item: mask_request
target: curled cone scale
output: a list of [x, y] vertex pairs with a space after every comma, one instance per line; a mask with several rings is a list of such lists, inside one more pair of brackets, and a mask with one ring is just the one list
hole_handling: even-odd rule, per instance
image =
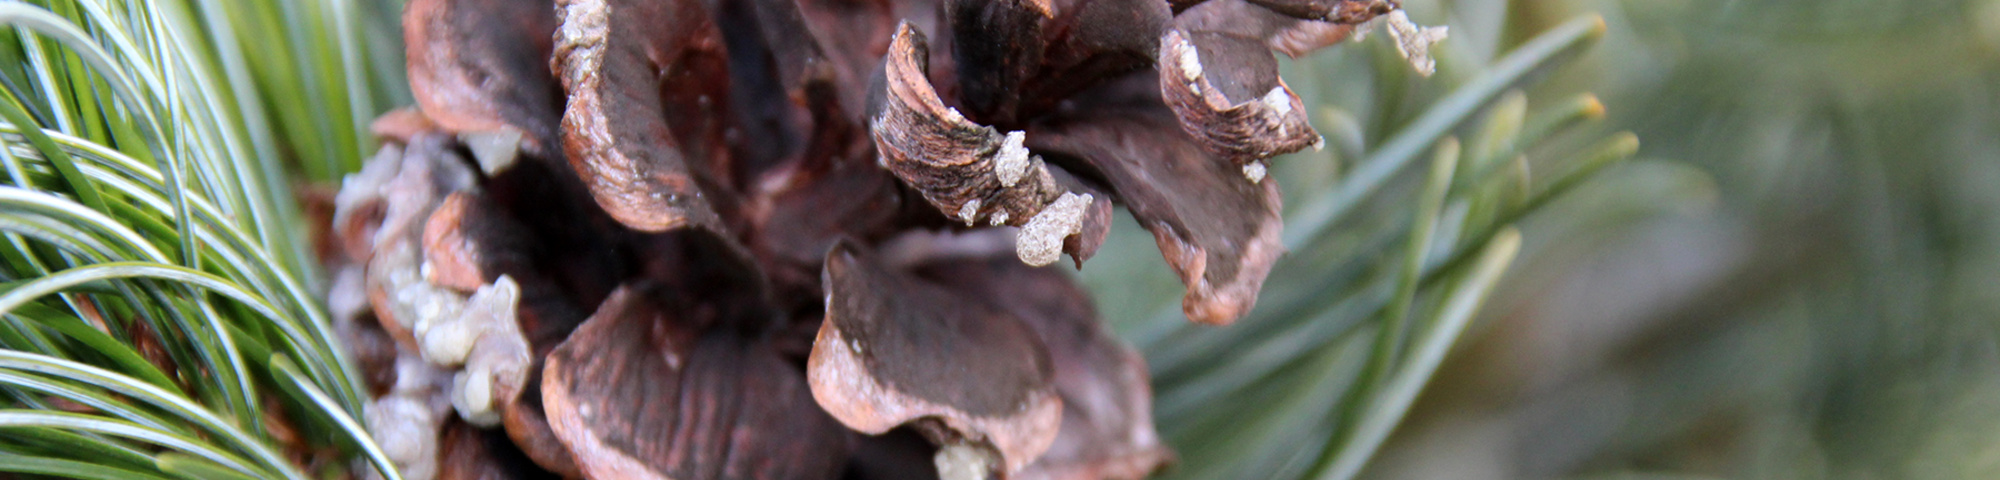
[[1264, 280], [1282, 252], [1281, 202], [1275, 180], [1245, 181], [1234, 169], [1204, 154], [1191, 138], [1173, 128], [1170, 118], [1158, 108], [1099, 111], [1097, 116], [1044, 124], [1036, 129], [1037, 148], [1076, 159], [1102, 175], [1140, 224], [1152, 232], [1165, 259], [1187, 286], [1182, 308], [1189, 319], [1209, 324], [1228, 324], [1251, 309]]
[[513, 133], [533, 152], [546, 155], [557, 137], [556, 116], [562, 107], [562, 92], [553, 81], [547, 62], [556, 25], [550, 0], [412, 0], [406, 5], [403, 20], [411, 90], [428, 119], [448, 131], [474, 134]]
[[1170, 29], [1160, 41], [1160, 87], [1167, 105], [1173, 108], [1185, 130], [1199, 140], [1209, 152], [1233, 164], [1242, 166], [1281, 154], [1299, 151], [1322, 141], [1310, 124], [1303, 103], [1277, 75], [1277, 63], [1268, 48], [1260, 41], [1216, 33], [1191, 33]]
[[1273, 50], [1295, 57], [1348, 38], [1360, 24], [1398, 8], [1392, 0], [1211, 0], [1188, 6], [1160, 36], [1157, 64], [1159, 87], [1166, 104], [1173, 109], [1183, 128], [1210, 152], [1246, 169], [1246, 176], [1256, 177], [1263, 167], [1257, 162], [1279, 155], [1322, 146], [1323, 140], [1311, 125], [1303, 103], [1279, 76]]
[[704, 330], [657, 301], [642, 287], [629, 287], [616, 292], [548, 358], [543, 380], [543, 399], [556, 435], [575, 453], [585, 475], [594, 478], [667, 479], [704, 478], [809, 479], [835, 477], [844, 463], [845, 433], [814, 404], [798, 371], [785, 363], [769, 345], [728, 330]]
[[1017, 479], [1141, 479], [1165, 465], [1173, 456], [1152, 426], [1149, 378], [1142, 357], [1113, 336], [1101, 324], [1087, 294], [1066, 275], [1051, 268], [1031, 268], [1003, 256], [989, 255], [960, 256], [940, 255], [912, 262], [914, 275], [971, 298], [988, 299], [1029, 328], [1047, 349], [1053, 369], [1052, 381], [1064, 406], [1061, 427], [1048, 452], [1016, 474]]
[[[552, 64], [570, 98], [561, 120], [564, 152], [600, 207], [622, 224], [642, 231], [659, 231], [690, 226], [721, 228], [720, 221], [702, 184], [702, 167], [718, 162], [701, 154], [712, 151], [700, 127], [716, 120], [703, 115], [699, 93], [693, 105], [672, 104], [679, 86], [699, 90], [699, 85], [728, 77], [720, 35], [701, 3], [690, 1], [657, 2], [636, 0], [563, 0], [556, 5], [561, 15]], [[705, 96], [710, 105], [719, 103], [725, 94]], [[666, 118], [669, 112], [695, 114]]]
[[1031, 154], [1025, 146], [1025, 132], [1002, 133], [989, 126], [973, 123], [956, 109], [944, 105], [927, 77], [928, 49], [924, 35], [907, 23], [899, 27], [885, 60], [886, 100], [871, 125], [884, 167], [922, 194], [933, 206], [970, 226], [982, 223], [1022, 227], [1017, 250], [1022, 260], [1032, 265], [1046, 265], [1058, 259], [1067, 237], [1081, 232], [1093, 196], [1065, 191], [1055, 180], [1040, 158]]
[[1278, 188], [1263, 173], [1264, 161], [1317, 142], [1303, 105], [1277, 75], [1275, 52], [1298, 56], [1348, 37], [1363, 22], [1396, 8], [1385, 0], [410, 0], [403, 15], [414, 107], [388, 113], [371, 126], [386, 146], [335, 195], [326, 244], [337, 326], [366, 365], [373, 398], [366, 420], [413, 478], [892, 478], [901, 473], [1067, 479], [1140, 478], [1174, 459], [1153, 429], [1144, 360], [1107, 332], [1080, 286], [1048, 265], [1068, 254], [1081, 269], [1108, 234], [1113, 211], [1121, 205], [1155, 236], [1164, 258], [1187, 286], [1183, 310], [1193, 321], [1224, 325], [1248, 313], [1281, 248]]
[[919, 427], [939, 443], [967, 442], [997, 455], [1006, 472], [1017, 471], [1042, 454], [1056, 437], [1063, 407], [1055, 392], [1048, 355], [1031, 329], [1009, 313], [885, 267], [874, 256], [842, 244], [829, 253], [825, 275], [828, 290], [826, 315], [808, 362], [808, 376], [816, 401], [843, 424], [863, 433], [879, 434], [906, 423], [921, 422]]

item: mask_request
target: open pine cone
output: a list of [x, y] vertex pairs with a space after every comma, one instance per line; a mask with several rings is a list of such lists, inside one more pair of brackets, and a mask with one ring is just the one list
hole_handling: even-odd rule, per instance
[[867, 478], [944, 475], [954, 478], [1137, 478], [1153, 472], [1173, 457], [1154, 434], [1144, 361], [1099, 324], [1088, 296], [1053, 263], [1066, 253], [1080, 266], [1104, 240], [1115, 202], [1154, 233], [1164, 257], [1187, 285], [1183, 308], [1191, 320], [1224, 325], [1248, 312], [1281, 247], [1280, 197], [1262, 162], [1320, 143], [1301, 102], [1277, 75], [1276, 51], [1297, 55], [1338, 41], [1396, 4], [1382, 0], [410, 0], [403, 20], [417, 108], [387, 114], [374, 125], [387, 144], [337, 195], [328, 262], [339, 274], [328, 300], [375, 389], [367, 423], [409, 478]]

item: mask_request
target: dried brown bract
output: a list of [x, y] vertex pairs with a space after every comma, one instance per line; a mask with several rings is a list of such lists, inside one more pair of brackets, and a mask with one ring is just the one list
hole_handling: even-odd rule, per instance
[[413, 0], [406, 5], [403, 19], [411, 90], [429, 119], [448, 131], [476, 134], [510, 134], [528, 150], [547, 156], [556, 137], [555, 114], [561, 110], [561, 91], [556, 87], [547, 64], [555, 24], [549, 0]]
[[1278, 75], [1273, 49], [1295, 57], [1348, 38], [1360, 24], [1398, 8], [1391, 0], [1214, 0], [1188, 6], [1161, 36], [1158, 60], [1159, 86], [1167, 105], [1172, 107], [1183, 128], [1212, 153], [1245, 168], [1245, 176], [1256, 177], [1263, 159], [1308, 148], [1319, 148], [1323, 141], [1312, 127], [1302, 103]]
[[1049, 268], [1030, 268], [1009, 258], [987, 255], [961, 258], [940, 257], [919, 262], [914, 274], [970, 298], [987, 299], [1026, 324], [1046, 347], [1053, 367], [1053, 381], [1064, 406], [1060, 432], [1047, 452], [1014, 477], [1024, 479], [1139, 479], [1147, 476], [1173, 459], [1152, 425], [1149, 379], [1143, 359], [1102, 327], [1088, 295], [1064, 274]]
[[1215, 155], [1236, 165], [1254, 169], [1251, 164], [1277, 155], [1299, 151], [1323, 141], [1311, 125], [1302, 102], [1277, 75], [1277, 63], [1267, 46], [1261, 41], [1218, 33], [1191, 33], [1171, 29], [1162, 38], [1159, 58], [1161, 91], [1166, 102], [1176, 113], [1183, 129], [1202, 142], [1202, 146]]
[[1210, 324], [1228, 324], [1250, 310], [1265, 278], [1282, 251], [1281, 200], [1274, 180], [1246, 181], [1230, 166], [1210, 158], [1187, 136], [1173, 127], [1167, 114], [1157, 107], [1143, 110], [1100, 109], [1097, 114], [1043, 125], [1033, 131], [1037, 149], [1072, 157], [1097, 170], [1140, 223], [1153, 233], [1165, 258], [1188, 287], [1182, 306], [1189, 319]]
[[996, 468], [1005, 472], [1017, 472], [1046, 450], [1057, 434], [1063, 408], [1052, 383], [1053, 371], [1044, 348], [1020, 319], [984, 303], [885, 267], [872, 256], [842, 244], [829, 253], [825, 278], [828, 288], [827, 313], [808, 363], [808, 377], [817, 403], [845, 425], [863, 433], [879, 434], [906, 423], [918, 422], [921, 430], [941, 445], [966, 444], [997, 456]]
[[[725, 53], [720, 35], [701, 3], [692, 1], [592, 0], [563, 0], [556, 5], [561, 14], [552, 64], [570, 98], [562, 119], [562, 138], [567, 157], [600, 206], [620, 223], [643, 231], [661, 231], [688, 226], [723, 228], [698, 170], [712, 160], [700, 154], [722, 155], [719, 145], [704, 144], [709, 136], [685, 130], [707, 124], [715, 115], [700, 115], [702, 96], [697, 94], [696, 105], [668, 102], [685, 89], [727, 78]], [[677, 121], [695, 124], [678, 131], [668, 122], [667, 113], [697, 113], [675, 117]], [[708, 105], [717, 105], [727, 94], [706, 96]]]
[[520, 274], [530, 268], [526, 254], [531, 246], [524, 227], [501, 212], [482, 195], [468, 192], [455, 192], [447, 196], [426, 222], [422, 236], [426, 265], [426, 279], [434, 284], [466, 292], [473, 291], [507, 273]]
[[970, 225], [982, 224], [1022, 226], [1018, 252], [1023, 261], [1033, 265], [1045, 265], [1058, 259], [1065, 238], [1082, 230], [1085, 211], [1093, 197], [1068, 192], [1058, 185], [1040, 158], [1027, 151], [1024, 132], [1001, 133], [990, 127], [973, 123], [953, 108], [944, 106], [926, 76], [928, 53], [923, 34], [906, 24], [899, 28], [885, 63], [888, 94], [880, 115], [873, 120], [872, 130], [885, 167], [921, 193], [934, 207]]
[[836, 478], [844, 462], [845, 433], [814, 405], [800, 372], [784, 362], [770, 346], [728, 330], [708, 330], [691, 324], [638, 287], [616, 291], [592, 318], [549, 356], [543, 379], [543, 399], [556, 434], [570, 448], [586, 476], [594, 478], [673, 479], [721, 478], [774, 479]]

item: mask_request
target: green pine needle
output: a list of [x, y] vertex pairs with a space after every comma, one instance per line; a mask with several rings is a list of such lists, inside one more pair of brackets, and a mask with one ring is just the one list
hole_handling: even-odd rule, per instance
[[[0, 390], [0, 427], [22, 440], [0, 442], [0, 470], [82, 478], [308, 478], [327, 473], [300, 471], [263, 425], [275, 421], [332, 433], [332, 438], [308, 438], [311, 447], [386, 458], [357, 423], [366, 395], [319, 299], [318, 275], [290, 184], [330, 180], [357, 167], [367, 148], [366, 122], [391, 104], [407, 102], [401, 78], [375, 77], [373, 63], [400, 60], [361, 53], [360, 11], [347, 1], [268, 2], [241, 0], [45, 0], [0, 3], [0, 22], [15, 28], [0, 37], [0, 145], [7, 186], [0, 188], [0, 273], [8, 282], [0, 290]], [[165, 365], [133, 348], [142, 343], [160, 345]], [[268, 415], [268, 400], [287, 402], [286, 419]], [[88, 407], [87, 413], [52, 411], [57, 401]]]

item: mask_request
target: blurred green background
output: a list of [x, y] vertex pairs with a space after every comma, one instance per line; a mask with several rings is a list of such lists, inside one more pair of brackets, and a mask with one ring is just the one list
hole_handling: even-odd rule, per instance
[[[1583, 15], [1602, 14], [1609, 30], [1602, 43], [1526, 88], [1532, 111], [1542, 110], [1586, 92], [1600, 96], [1609, 117], [1527, 153], [1531, 166], [1616, 131], [1632, 130], [1643, 141], [1640, 153], [1523, 221], [1524, 249], [1495, 295], [1362, 478], [1413, 479], [1669, 478], [1900, 479], [2000, 478], [2000, 0], [1407, 0], [1403, 4], [1420, 23], [1451, 27], [1437, 77], [1396, 79], [1394, 52], [1378, 39], [1343, 46], [1290, 63], [1286, 77], [1308, 100], [1329, 106], [1317, 123], [1338, 148], [1276, 161], [1291, 203], [1317, 188], [1304, 178], [1332, 178], [1358, 161], [1341, 151], [1368, 151], [1447, 90], [1536, 34]], [[1178, 290], [1162, 267], [1118, 264], [1114, 252], [1101, 270], [1084, 269], [1103, 307], [1129, 337], [1146, 338], [1132, 318]], [[1113, 237], [1145, 252], [1149, 240], [1134, 232]], [[1251, 463], [1245, 470], [1284, 470], [1282, 463]]]
[[[2000, 0], [1402, 0], [1418, 23], [1450, 26], [1436, 78], [1416, 78], [1379, 36], [1287, 62], [1285, 77], [1310, 104], [1329, 148], [1274, 161], [1291, 216], [1333, 221], [1329, 236], [1304, 235], [1266, 285], [1260, 310], [1229, 329], [1189, 326], [1177, 315], [1181, 286], [1144, 232], [1126, 218], [1082, 275], [1117, 330], [1149, 355], [1161, 432], [1182, 454], [1169, 478], [1343, 478], [1424, 479], [1666, 478], [2000, 479], [2000, 7]], [[218, 36], [215, 49], [117, 49], [126, 70], [203, 68], [232, 93], [145, 85], [146, 98], [174, 113], [270, 109], [270, 122], [180, 118], [202, 148], [172, 150], [196, 175], [196, 197], [284, 206], [283, 178], [327, 181], [355, 168], [366, 149], [365, 119], [407, 100], [396, 30], [400, 0], [245, 1], [232, 15], [201, 19], [131, 8], [89, 23], [93, 34], [201, 31], [203, 24], [232, 25], [241, 37]], [[170, 251], [185, 237], [165, 225], [168, 193], [185, 189], [148, 169], [104, 170], [154, 156], [133, 118], [109, 115], [56, 129], [82, 138], [30, 146], [10, 135], [14, 155], [33, 162], [43, 204], [61, 204], [70, 180], [53, 181], [67, 154], [81, 157], [118, 192], [157, 211], [118, 210], [116, 222], [155, 226], [143, 242]], [[1475, 323], [1458, 339], [1452, 299], [1486, 298], [1485, 277], [1440, 267], [1448, 257], [1481, 252], [1491, 238], [1453, 225], [1513, 223], [1478, 205], [1518, 207], [1517, 183], [1547, 189], [1593, 157], [1580, 154], [1626, 130], [1642, 139], [1638, 157], [1612, 166], [1520, 222], [1524, 244]], [[1562, 111], [1594, 92], [1609, 114], [1539, 143], [1495, 178], [1423, 183], [1433, 137], [1449, 127], [1477, 152], [1507, 108], [1473, 114], [1474, 105], [1512, 105], [1515, 128], [1522, 112]], [[189, 223], [180, 229], [265, 233], [249, 250], [273, 252], [266, 263], [209, 261], [204, 267], [235, 282], [314, 276], [305, 246], [287, 237], [286, 207], [273, 214]], [[35, 111], [100, 112], [102, 88], [84, 75], [39, 75], [75, 65], [21, 60], [6, 89]], [[1494, 79], [1503, 55], [1548, 31], [1564, 45], [1591, 45], [1579, 59], [1545, 48], [1530, 57], [1552, 59], [1519, 96], [1494, 101]], [[1457, 345], [1393, 434], [1386, 434], [1437, 354], [1377, 353], [1381, 320], [1408, 314], [1412, 346]], [[309, 421], [342, 410], [251, 385], [198, 384], [203, 408], [251, 411], [250, 392], [293, 399]], [[305, 296], [259, 291], [308, 319], [318, 310]], [[75, 460], [77, 450], [19, 450], [93, 471], [110, 468]], [[201, 467], [184, 456], [127, 465], [145, 471]], [[89, 359], [103, 344], [60, 345], [45, 354]], [[294, 352], [307, 366], [334, 366], [330, 349]], [[1392, 300], [1390, 287], [1421, 278], [1425, 287]], [[1373, 164], [1397, 174], [1348, 184]], [[1434, 234], [1439, 242], [1407, 250], [1402, 239]], [[1411, 200], [1440, 191], [1443, 212]], [[38, 279], [53, 270], [36, 266], [9, 274]], [[1589, 27], [1591, 14], [1605, 19], [1601, 42]], [[62, 257], [61, 269], [102, 259]], [[353, 388], [327, 375], [319, 389]], [[187, 294], [178, 309], [214, 300]], [[143, 6], [185, 7], [193, 2], [133, 2]], [[1411, 224], [1443, 226], [1413, 237]], [[234, 175], [254, 161], [262, 173]], [[239, 65], [208, 58], [257, 58]]]
[[1639, 160], [1621, 165], [1525, 222], [1523, 256], [1405, 423], [1362, 477], [1428, 479], [1583, 478], [2000, 478], [2000, 151], [2000, 0], [1473, 0], [1412, 2], [1405, 2], [1418, 20], [1452, 26], [1448, 55], [1476, 63], [1576, 14], [1600, 13], [1611, 26], [1603, 44], [1528, 91], [1530, 99], [1556, 99], [1574, 92], [1595, 91], [1609, 108], [1608, 129], [1634, 130], [1643, 141]]

